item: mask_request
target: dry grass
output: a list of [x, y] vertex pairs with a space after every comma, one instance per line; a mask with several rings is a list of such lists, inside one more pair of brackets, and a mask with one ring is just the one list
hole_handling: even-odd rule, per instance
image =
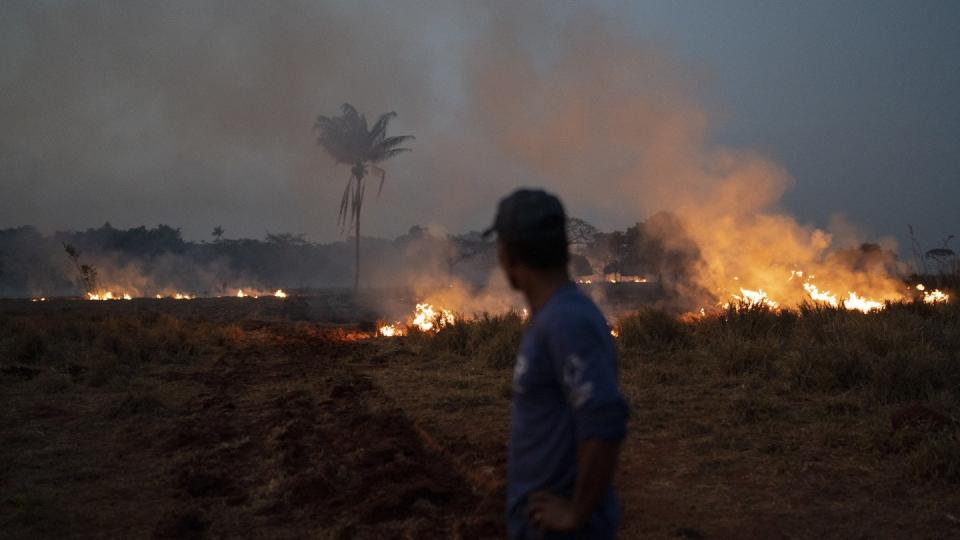
[[[810, 304], [795, 312], [774, 312], [763, 308], [732, 309], [714, 317], [682, 321], [664, 312], [644, 310], [618, 321], [622, 389], [632, 404], [632, 419], [618, 484], [625, 508], [622, 537], [693, 535], [728, 537], [891, 536], [931, 537], [960, 533], [950, 518], [960, 506], [960, 425], [960, 305], [897, 304], [870, 316]], [[257, 417], [265, 406], [279, 419], [295, 408], [295, 400], [278, 400], [288, 386], [316, 407], [340, 401], [311, 394], [351, 386], [361, 372], [372, 382], [363, 399], [377, 404], [357, 418], [388, 413], [393, 424], [405, 417], [435, 440], [448, 456], [486, 487], [503, 481], [510, 400], [510, 373], [524, 323], [518, 314], [487, 316], [446, 326], [435, 334], [415, 333], [405, 338], [325, 341], [326, 352], [319, 354], [310, 345], [320, 330], [305, 322], [237, 323], [137, 310], [126, 304], [117, 309], [0, 311], [0, 375], [7, 409], [1, 417], [8, 479], [31, 471], [38, 481], [6, 485], [0, 497], [6, 528], [46, 536], [64, 535], [87, 518], [58, 511], [76, 489], [92, 489], [104, 497], [135, 500], [139, 492], [170, 493], [170, 481], [154, 474], [149, 459], [128, 473], [144, 479], [144, 485], [120, 485], [109, 480], [113, 465], [95, 456], [141, 452], [141, 433], [193, 433], [193, 422], [205, 417], [253, 426], [272, 434], [273, 420]], [[171, 463], [239, 452], [212, 439], [210, 448], [199, 444], [191, 454], [163, 456]], [[181, 528], [223, 526], [213, 505], [192, 521], [186, 513]], [[160, 498], [144, 506], [119, 505], [131, 523], [157, 513]], [[270, 437], [264, 435], [263, 455], [251, 453], [249, 465], [274, 462]], [[250, 453], [249, 433], [239, 428], [231, 436]], [[76, 446], [79, 433], [102, 434]], [[48, 473], [34, 467], [38, 463], [56, 464]]]
[[[715, 316], [685, 322], [663, 311], [643, 310], [617, 321], [625, 393], [639, 397], [653, 393], [668, 401], [675, 388], [696, 386], [704, 382], [744, 389], [730, 395], [726, 421], [736, 424], [758, 424], [781, 421], [806, 422], [836, 431], [835, 420], [874, 423], [901, 408], [919, 403], [946, 418], [960, 419], [960, 305], [893, 304], [879, 313], [864, 314], [821, 305], [806, 305], [795, 311], [776, 311], [760, 306], [734, 306]], [[455, 355], [494, 369], [512, 367], [523, 323], [516, 313], [459, 321], [435, 334], [416, 334], [409, 342], [426, 355]], [[956, 447], [960, 425], [951, 421], [910, 446], [896, 448], [922, 477], [960, 482], [960, 448]], [[864, 431], [844, 440], [884, 436]]]
[[[188, 538], [257, 536], [286, 538], [305, 537], [449, 537], [455, 529], [468, 537], [496, 537], [499, 512], [476, 511], [477, 498], [445, 460], [423, 445], [403, 411], [382, 401], [379, 389], [353, 370], [346, 359], [354, 352], [373, 359], [373, 343], [357, 339], [360, 332], [313, 323], [242, 320], [236, 323], [212, 323], [202, 319], [183, 319], [149, 310], [127, 312], [129, 306], [90, 307], [65, 303], [63, 308], [40, 306], [0, 313], [0, 464], [0, 528], [8, 538], [82, 536]], [[474, 385], [464, 381], [464, 396], [449, 395], [435, 402], [438, 411], [449, 414], [507, 400], [469, 391]]]
[[[52, 312], [35, 310], [18, 313], [0, 312], [0, 385], [5, 405], [0, 424], [5, 465], [0, 483], [0, 526], [14, 536], [60, 537], [78, 534], [78, 524], [93, 525], [99, 518], [115, 520], [119, 531], [156, 511], [147, 493], [160, 488], [148, 472], [160, 462], [127, 466], [141, 471], [140, 486], [111, 472], [124, 466], [116, 453], [130, 453], [129, 438], [134, 426], [162, 426], [187, 410], [187, 403], [198, 391], [197, 385], [185, 381], [170, 385], [159, 373], [191, 369], [232, 346], [233, 327], [183, 320], [157, 313], [101, 315], [68, 310]], [[97, 519], [66, 503], [79, 491], [93, 490], [103, 497], [112, 492], [113, 506], [102, 508]], [[147, 503], [137, 508], [130, 501], [146, 499]]]
[[[648, 392], [651, 378], [667, 388], [671, 382], [705, 379], [744, 389], [730, 397], [729, 420], [735, 424], [803, 423], [822, 430], [827, 446], [857, 444], [866, 449], [891, 450], [911, 466], [912, 471], [923, 478], [960, 483], [960, 449], [957, 445], [960, 426], [954, 419], [960, 418], [960, 309], [957, 305], [935, 306], [918, 303], [893, 305], [881, 312], [867, 315], [823, 306], [805, 306], [797, 312], [775, 312], [764, 308], [730, 309], [718, 316], [688, 323], [669, 322], [663, 314], [646, 312], [620, 321], [622, 358], [626, 371], [623, 381], [629, 392]], [[896, 437], [885, 420], [899, 410], [919, 405], [948, 420], [929, 427], [909, 445], [889, 445], [885, 440]], [[664, 364], [674, 364], [671, 370], [663, 369]], [[899, 426], [897, 431], [915, 427]]]
[[479, 359], [483, 365], [496, 369], [511, 368], [515, 360], [522, 329], [523, 321], [521, 314], [510, 312], [504, 314], [492, 315], [485, 313], [475, 318], [468, 319], [457, 317], [457, 323], [441, 326], [438, 332], [434, 333], [413, 332], [409, 339], [413, 344], [432, 354], [449, 353]]
[[[819, 530], [842, 536], [869, 530], [923, 535], [952, 523], [945, 517], [960, 500], [955, 491], [960, 477], [960, 305], [893, 304], [880, 313], [865, 314], [815, 305], [787, 312], [758, 308], [732, 308], [716, 316], [684, 321], [661, 311], [643, 310], [618, 321], [622, 389], [633, 405], [631, 432], [620, 482], [626, 508], [656, 506], [657, 524], [631, 513], [625, 516], [624, 534], [672, 534], [687, 529], [739, 536], [746, 522], [762, 523], [752, 536]], [[419, 335], [404, 341], [407, 352], [372, 369], [387, 392], [414, 418], [422, 418], [452, 441], [464, 436], [490, 453], [498, 446], [476, 441], [477, 426], [505, 438], [505, 405], [494, 422], [488, 400], [505, 388], [523, 324], [519, 317], [486, 317], [449, 326], [435, 336]], [[910, 491], [912, 517], [903, 518], [903, 490]], [[455, 422], [448, 419], [449, 401], [457, 402]]]

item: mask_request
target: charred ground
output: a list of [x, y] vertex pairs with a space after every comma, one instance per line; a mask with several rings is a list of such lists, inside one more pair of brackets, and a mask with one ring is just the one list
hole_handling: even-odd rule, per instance
[[[513, 314], [449, 325], [436, 334], [370, 339], [364, 326], [317, 321], [317, 301], [211, 299], [206, 301], [52, 302], [4, 301], [0, 307], [0, 388], [5, 406], [0, 414], [0, 527], [14, 537], [57, 536], [215, 537], [222, 536], [440, 538], [501, 537], [505, 448], [510, 397], [510, 367], [523, 321]], [[902, 304], [871, 315], [819, 307], [779, 314], [765, 309], [731, 310], [719, 316], [684, 322], [658, 311], [644, 311], [619, 321], [622, 385], [634, 408], [618, 483], [624, 506], [623, 537], [771, 537], [949, 536], [960, 534], [960, 427], [955, 420], [960, 414], [960, 313], [956, 304], [935, 306]], [[343, 319], [367, 319], [365, 311], [327, 299]]]

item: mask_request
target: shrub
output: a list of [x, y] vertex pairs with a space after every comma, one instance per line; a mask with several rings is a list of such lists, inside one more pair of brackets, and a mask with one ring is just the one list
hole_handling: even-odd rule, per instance
[[682, 345], [688, 336], [688, 326], [664, 310], [644, 309], [619, 320], [616, 327], [619, 333], [619, 342], [626, 349], [670, 349]]
[[960, 430], [954, 429], [932, 433], [910, 453], [908, 460], [915, 474], [926, 479], [938, 479], [953, 483], [960, 483]]
[[773, 309], [764, 304], [755, 303], [751, 304], [742, 303], [737, 305], [729, 305], [715, 317], [708, 317], [699, 323], [699, 331], [714, 331], [719, 330], [729, 332], [743, 338], [754, 338], [766, 335], [775, 334], [782, 337], [789, 335], [798, 319], [798, 315], [794, 311]]
[[922, 346], [916, 348], [892, 352], [877, 361], [874, 367], [873, 383], [871, 388], [874, 399], [878, 402], [883, 403], [930, 399], [936, 396], [937, 390], [945, 388], [956, 388], [956, 384], [960, 383], [957, 366], [939, 351], [925, 350]]
[[467, 355], [469, 350], [469, 343], [471, 331], [471, 323], [465, 322], [458, 316], [454, 324], [445, 325], [440, 327], [436, 334], [432, 336], [426, 335], [428, 348], [434, 352], [448, 352], [460, 355]]
[[498, 332], [478, 346], [476, 355], [486, 366], [498, 369], [510, 368], [514, 365], [521, 338], [521, 328], [518, 326], [504, 325]]
[[443, 326], [435, 333], [410, 332], [415, 342], [421, 342], [427, 351], [435, 354], [448, 353], [477, 358], [485, 365], [495, 368], [512, 367], [520, 343], [523, 321], [518, 313], [506, 313], [498, 315], [483, 314], [474, 319], [457, 318], [455, 323]]
[[729, 415], [731, 420], [736, 424], [745, 424], [765, 421], [779, 416], [783, 411], [782, 407], [751, 392], [752, 393], [745, 393], [733, 399], [730, 405]]
[[766, 376], [772, 375], [776, 369], [776, 360], [782, 353], [782, 342], [774, 336], [759, 337], [752, 340], [746, 340], [733, 335], [720, 335], [709, 341], [708, 350], [713, 353], [720, 369], [725, 374], [738, 376], [753, 373], [760, 373]]

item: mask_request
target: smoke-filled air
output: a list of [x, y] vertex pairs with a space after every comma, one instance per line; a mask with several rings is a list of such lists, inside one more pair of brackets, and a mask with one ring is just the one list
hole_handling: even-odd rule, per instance
[[447, 539], [960, 538], [960, 254], [960, 1], [587, 0], [0, 0], [0, 535], [4, 538], [228, 538]]
[[[414, 287], [421, 296], [462, 288], [455, 310], [497, 305], [517, 305], [496, 273], [491, 254], [478, 257], [468, 234], [489, 224], [497, 198], [519, 186], [542, 186], [559, 194], [572, 214], [606, 233], [643, 223], [642, 237], [659, 245], [662, 256], [622, 253], [642, 246], [579, 246], [591, 265], [583, 281], [619, 280], [623, 264], [667, 293], [659, 300], [683, 311], [708, 310], [742, 300], [789, 306], [812, 300], [864, 310], [915, 295], [904, 279], [927, 262], [924, 250], [897, 244], [908, 223], [883, 223], [895, 228], [866, 238], [834, 207], [826, 224], [796, 218], [783, 204], [784, 194], [796, 186], [787, 167], [749, 143], [736, 146], [716, 141], [716, 125], [734, 113], [720, 105], [711, 66], [683, 58], [673, 47], [639, 33], [601, 7], [551, 10], [546, 6], [446, 6], [415, 13], [388, 13], [376, 4], [342, 6], [296, 3], [270, 8], [259, 2], [135, 4], [13, 4], [4, 19], [2, 125], [3, 226], [36, 226], [59, 241], [30, 242], [7, 230], [6, 267], [16, 269], [24, 258], [43, 261], [46, 271], [2, 283], [5, 294], [19, 296], [69, 295], [76, 276], [60, 248], [69, 229], [86, 229], [107, 221], [122, 229], [160, 222], [176, 229], [184, 245], [159, 246], [147, 257], [96, 241], [85, 251], [98, 263], [102, 286], [145, 297], [178, 289], [206, 295], [244, 286], [303, 288], [345, 285], [360, 275], [344, 257], [354, 228], [334, 219], [347, 180], [353, 170], [317, 143], [313, 120], [319, 115], [335, 116], [347, 101], [371, 117], [394, 111], [389, 134], [415, 134], [410, 152], [367, 172], [366, 182], [377, 184], [363, 202], [361, 239], [374, 261], [363, 272], [368, 287]], [[298, 271], [280, 262], [241, 260], [239, 247], [194, 245], [214, 240], [207, 231], [225, 224], [227, 241], [259, 236], [295, 238], [302, 249], [314, 251]], [[424, 229], [436, 240], [429, 256], [393, 239]], [[940, 241], [927, 236], [926, 249]]]

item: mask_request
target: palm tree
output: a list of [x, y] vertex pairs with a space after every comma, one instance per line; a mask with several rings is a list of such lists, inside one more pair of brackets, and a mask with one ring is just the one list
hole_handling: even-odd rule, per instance
[[213, 230], [211, 234], [215, 239], [215, 241], [220, 242], [224, 233], [224, 229], [220, 226], [216, 226]]
[[355, 243], [355, 269], [354, 290], [358, 290], [360, 273], [360, 219], [366, 188], [365, 179], [371, 171], [380, 178], [378, 197], [382, 189], [385, 178], [385, 171], [376, 164], [411, 149], [399, 147], [403, 142], [415, 138], [410, 135], [387, 137], [386, 132], [389, 122], [396, 116], [395, 112], [383, 113], [370, 129], [365, 116], [348, 103], [344, 103], [341, 116], [318, 116], [315, 127], [319, 132], [318, 142], [338, 164], [345, 164], [351, 166], [351, 175], [347, 183], [341, 200], [338, 221], [342, 231], [350, 224], [354, 225]]

